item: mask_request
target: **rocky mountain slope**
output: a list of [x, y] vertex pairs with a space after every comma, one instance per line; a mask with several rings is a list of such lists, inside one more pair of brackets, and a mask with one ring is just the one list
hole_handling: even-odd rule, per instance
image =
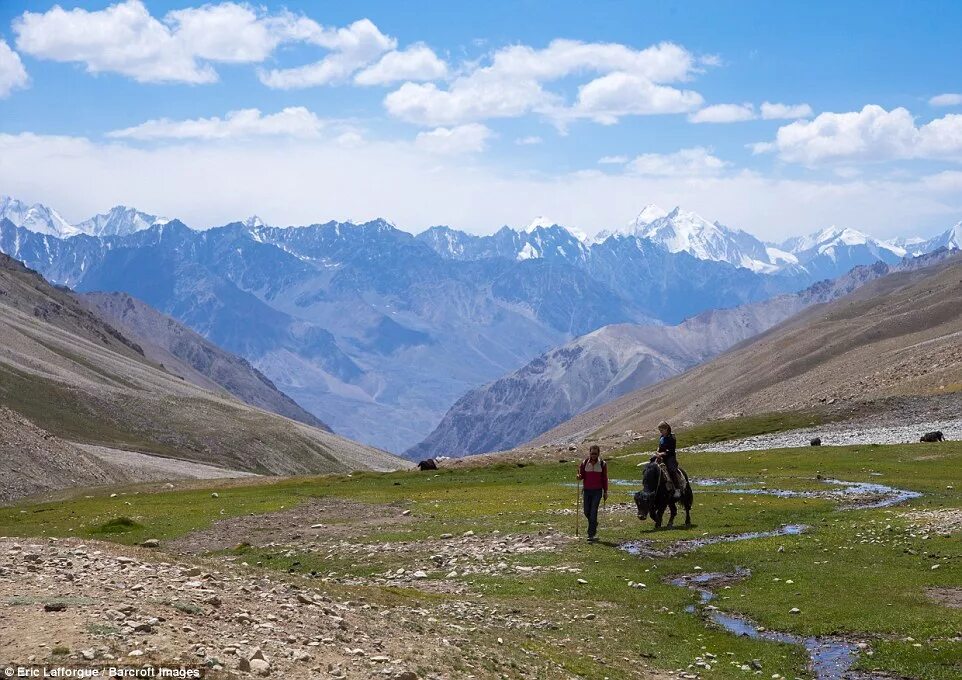
[[223, 350], [172, 318], [161, 313], [144, 303], [124, 293], [88, 293], [81, 296], [109, 323], [138, 344], [150, 361], [200, 387], [214, 391], [222, 389], [246, 403], [325, 430], [331, 430], [315, 416], [306, 411], [289, 397], [278, 390], [270, 380], [242, 358]]
[[592, 260], [577, 265], [560, 259], [491, 257], [466, 261], [443, 258], [421, 240], [382, 221], [359, 225], [339, 223], [288, 228], [235, 224], [198, 233], [175, 220], [125, 236], [96, 238], [84, 234], [63, 240], [0, 221], [0, 248], [57, 282], [84, 291], [123, 291], [168, 314], [224, 349], [243, 356], [283, 391], [342, 435], [401, 452], [426, 437], [460, 394], [518, 368], [547, 349], [605, 325], [663, 318], [677, 320], [706, 309], [768, 298], [796, 284], [717, 262], [702, 261], [686, 253], [672, 254], [652, 244], [618, 237], [592, 249]]
[[[283, 474], [343, 471], [357, 469], [395, 469], [405, 464], [389, 454], [244, 404], [220, 391], [216, 393], [198, 387], [150, 362], [140, 346], [96, 315], [71, 292], [54, 287], [13, 259], [0, 255], [0, 403], [60, 439], [141, 452], [258, 473]], [[28, 461], [15, 455], [11, 467], [22, 468]]]
[[84, 291], [122, 291], [178, 320], [213, 343], [246, 359], [307, 411], [345, 436], [394, 451], [403, 451], [427, 437], [460, 395], [520, 368], [545, 351], [609, 324], [677, 323], [708, 310], [734, 307], [801, 290], [819, 279], [888, 258], [892, 251], [874, 239], [822, 238], [814, 254], [790, 253], [742, 232], [681, 209], [666, 211], [648, 207], [626, 228], [593, 240], [541, 217], [523, 229], [505, 228], [483, 237], [440, 226], [415, 237], [382, 219], [363, 224], [332, 222], [301, 227], [272, 227], [255, 218], [203, 231], [121, 206], [71, 227], [71, 237], [46, 207], [8, 209], [0, 224], [0, 250], [21, 260], [55, 283]]
[[581, 437], [591, 433], [612, 434], [628, 430], [649, 431], [661, 419], [697, 422], [734, 415], [814, 408], [827, 403], [838, 409], [896, 408], [901, 399], [935, 398], [959, 398], [962, 375], [962, 256], [945, 251], [907, 262], [895, 272], [867, 283], [851, 294], [828, 304], [813, 306], [762, 335], [682, 375], [622, 396], [613, 402], [581, 414], [535, 439], [536, 444]]
[[0, 405], [0, 503], [48, 491], [78, 486], [94, 486], [122, 482], [128, 479], [120, 469], [105, 463], [96, 457], [67, 442], [61, 440], [35, 425], [21, 415]]
[[467, 393], [456, 402], [427, 439], [407, 452], [408, 457], [457, 456], [507, 449], [530, 440], [579, 413], [611, 401], [620, 396], [678, 374], [783, 321], [812, 304], [833, 300], [886, 273], [891, 268], [880, 262], [870, 267], [859, 267], [835, 281], [822, 282], [803, 291], [733, 308], [707, 311], [675, 326], [618, 324], [604, 327], [543, 354], [517, 371]]

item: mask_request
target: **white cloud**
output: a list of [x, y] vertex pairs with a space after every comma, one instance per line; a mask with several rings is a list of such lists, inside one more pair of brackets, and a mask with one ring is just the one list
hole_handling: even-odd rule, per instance
[[719, 104], [706, 107], [689, 115], [688, 120], [693, 123], [730, 123], [761, 119], [765, 120], [805, 118], [812, 115], [812, 108], [807, 104], [790, 105], [778, 103], [772, 103], [765, 101], [760, 108], [760, 115], [755, 110], [754, 105], [750, 103], [736, 104]]
[[316, 62], [295, 68], [277, 69], [262, 72], [259, 77], [263, 83], [271, 88], [282, 89], [304, 88], [343, 82], [360, 69], [376, 61], [382, 54], [396, 48], [397, 40], [382, 33], [374, 23], [367, 19], [361, 19], [344, 28], [333, 30], [327, 29], [311, 37], [310, 41], [331, 51], [325, 57]]
[[932, 106], [940, 107], [947, 106], [958, 106], [962, 105], [962, 93], [946, 93], [938, 95], [931, 97], [928, 103]]
[[4, 40], [0, 39], [0, 99], [8, 96], [14, 89], [26, 87], [29, 81], [27, 73], [18, 54], [12, 50]]
[[790, 105], [779, 103], [764, 102], [761, 106], [761, 118], [766, 120], [783, 119], [793, 119], [806, 118], [812, 116], [813, 112], [811, 106], [805, 103], [796, 105]]
[[376, 63], [357, 73], [353, 81], [359, 85], [380, 85], [403, 81], [427, 81], [441, 79], [447, 76], [448, 70], [447, 64], [428, 46], [419, 43], [411, 46], [404, 50], [388, 52]]
[[308, 39], [323, 30], [317, 23], [305, 17], [299, 17], [287, 12], [272, 16], [260, 16], [248, 5], [239, 5], [229, 1], [216, 5], [204, 5], [200, 7], [173, 11], [166, 15], [165, 22], [170, 25], [176, 40], [184, 45], [187, 51], [198, 58], [227, 63], [258, 63], [267, 59], [281, 42]]
[[726, 162], [714, 156], [706, 149], [702, 147], [694, 147], [667, 154], [650, 153], [637, 156], [626, 165], [631, 172], [641, 175], [668, 177], [686, 177], [714, 175], [720, 172], [727, 166]]
[[693, 123], [728, 123], [745, 121], [754, 119], [756, 115], [752, 104], [747, 103], [743, 104], [719, 104], [708, 106], [693, 113], [688, 116], [688, 120]]
[[89, 73], [113, 72], [130, 77], [140, 82], [210, 83], [217, 80], [217, 73], [209, 62], [232, 63], [250, 63], [264, 61], [281, 41], [302, 40], [323, 30], [314, 21], [285, 12], [277, 15], [258, 13], [248, 5], [229, 2], [169, 12], [161, 21], [151, 15], [141, 0], [126, 0], [97, 11], [76, 8], [69, 11], [57, 6], [44, 13], [25, 12], [12, 23], [18, 49], [37, 58], [63, 62], [83, 63]]
[[275, 114], [262, 115], [258, 109], [246, 109], [229, 112], [224, 118], [215, 117], [176, 121], [165, 118], [150, 120], [136, 126], [110, 132], [107, 137], [146, 140], [169, 139], [185, 140], [189, 139], [214, 140], [245, 138], [260, 136], [282, 136], [302, 138], [318, 137], [325, 123], [312, 112], [303, 107], [288, 107]]
[[485, 73], [476, 73], [471, 76], [456, 79], [447, 90], [440, 89], [435, 83], [416, 84], [407, 82], [397, 90], [388, 94], [383, 102], [390, 114], [405, 121], [426, 125], [449, 125], [467, 121], [475, 121], [493, 118], [517, 117], [534, 110], [544, 110], [557, 99], [543, 90], [536, 81], [500, 81], [490, 77]]
[[616, 155], [614, 156], [605, 156], [599, 159], [598, 162], [599, 164], [608, 165], [622, 165], [626, 164], [630, 160], [627, 156], [623, 155]]
[[[530, 113], [546, 114], [560, 121], [578, 118], [588, 118], [604, 123], [614, 123], [620, 116], [683, 112], [699, 106], [702, 98], [697, 93], [677, 89], [664, 84], [686, 80], [697, 71], [698, 61], [690, 52], [673, 43], [661, 43], [639, 51], [621, 44], [591, 43], [561, 39], [552, 41], [545, 50], [519, 45], [503, 48], [494, 52], [487, 66], [473, 65], [444, 89], [433, 83], [422, 84], [406, 83], [385, 98], [384, 104], [390, 114], [406, 121], [424, 125], [449, 125], [494, 118], [515, 117]], [[597, 78], [581, 85], [577, 102], [568, 107], [560, 93], [545, 90], [544, 84], [582, 74], [601, 74]]]
[[422, 132], [417, 135], [415, 142], [417, 147], [426, 151], [439, 154], [453, 154], [476, 153], [484, 150], [488, 141], [493, 135], [492, 130], [482, 124], [472, 123], [450, 128], [439, 127], [429, 132]]
[[[639, 196], [660, 204], [679, 205], [773, 241], [836, 223], [865, 229], [882, 237], [904, 235], [904, 224], [912, 224], [923, 235], [934, 234], [957, 222], [962, 212], [962, 171], [914, 179], [882, 180], [831, 178], [824, 181], [773, 179], [742, 171], [704, 176], [655, 176], [630, 173], [581, 172], [551, 176], [519, 174], [455, 157], [428, 154], [411, 143], [362, 142], [347, 154], [335, 139], [285, 140], [258, 138], [232, 144], [192, 141], [134, 147], [118, 139], [105, 144], [79, 138], [0, 134], [0, 184], [7, 193], [50, 204], [71, 220], [79, 220], [114, 204], [140, 205], [198, 227], [224, 224], [247, 214], [266, 214], [282, 224], [309, 224], [346, 214], [363, 220], [383, 215], [413, 232], [441, 223], [490, 234], [501, 225], [524, 223], [534, 214], [551, 214], [561, 223], [576, 226], [589, 233], [625, 222], [640, 209]], [[78, 178], [83, 178], [84, 191], [77, 191]]]
[[529, 78], [541, 81], [552, 81], [579, 72], [590, 72], [605, 73], [615, 71], [628, 72], [655, 82], [674, 82], [687, 79], [696, 69], [696, 59], [688, 50], [676, 44], [665, 42], [640, 50], [616, 43], [587, 43], [573, 40], [555, 39], [544, 49], [537, 49], [523, 45], [510, 46], [497, 51], [492, 58], [492, 65], [488, 68], [500, 75], [518, 78]]
[[905, 159], [929, 159], [962, 160], [962, 115], [950, 114], [917, 127], [910, 112], [902, 107], [887, 111], [878, 105], [867, 105], [861, 111], [842, 113], [823, 113], [810, 121], [798, 121], [779, 128], [774, 142], [756, 144], [752, 146], [756, 153], [777, 152], [782, 160], [810, 165], [835, 161], [875, 161]]
[[520, 146], [537, 145], [542, 144], [544, 140], [539, 136], [526, 136], [515, 139], [515, 144]]
[[560, 120], [571, 118], [588, 118], [602, 124], [608, 125], [617, 123], [620, 117], [628, 115], [646, 115], [688, 112], [702, 104], [702, 97], [696, 92], [653, 83], [644, 77], [622, 72], [615, 72], [598, 78], [580, 87], [577, 102], [570, 110], [557, 113]]

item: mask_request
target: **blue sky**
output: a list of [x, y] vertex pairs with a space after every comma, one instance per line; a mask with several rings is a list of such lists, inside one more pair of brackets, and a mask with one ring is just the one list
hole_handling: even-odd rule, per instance
[[74, 221], [120, 202], [208, 227], [255, 212], [278, 224], [385, 216], [413, 232], [438, 222], [485, 233], [505, 224], [524, 225], [539, 213], [589, 233], [626, 222], [647, 203], [677, 204], [772, 240], [838, 223], [885, 236], [935, 233], [962, 219], [962, 49], [956, 31], [962, 19], [961, 3], [707, 2], [265, 3], [127, 2], [1, 3], [0, 11], [0, 192], [51, 204]]

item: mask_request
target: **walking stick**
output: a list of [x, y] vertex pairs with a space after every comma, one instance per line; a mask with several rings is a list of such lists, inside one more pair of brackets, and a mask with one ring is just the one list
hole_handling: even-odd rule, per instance
[[575, 519], [576, 529], [575, 533], [576, 537], [579, 537], [580, 516], [581, 512], [580, 510], [581, 504], [581, 480], [579, 479], [577, 483], [577, 487], [576, 506], [576, 514]]

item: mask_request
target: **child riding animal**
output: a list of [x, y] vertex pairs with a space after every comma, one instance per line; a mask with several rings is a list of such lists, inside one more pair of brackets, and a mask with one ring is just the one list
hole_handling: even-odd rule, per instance
[[676, 452], [676, 439], [668, 422], [663, 421], [658, 426], [660, 435], [657, 453], [652, 458], [667, 469], [667, 481], [671, 488], [673, 498], [677, 499], [681, 497], [688, 482], [679, 469]]

